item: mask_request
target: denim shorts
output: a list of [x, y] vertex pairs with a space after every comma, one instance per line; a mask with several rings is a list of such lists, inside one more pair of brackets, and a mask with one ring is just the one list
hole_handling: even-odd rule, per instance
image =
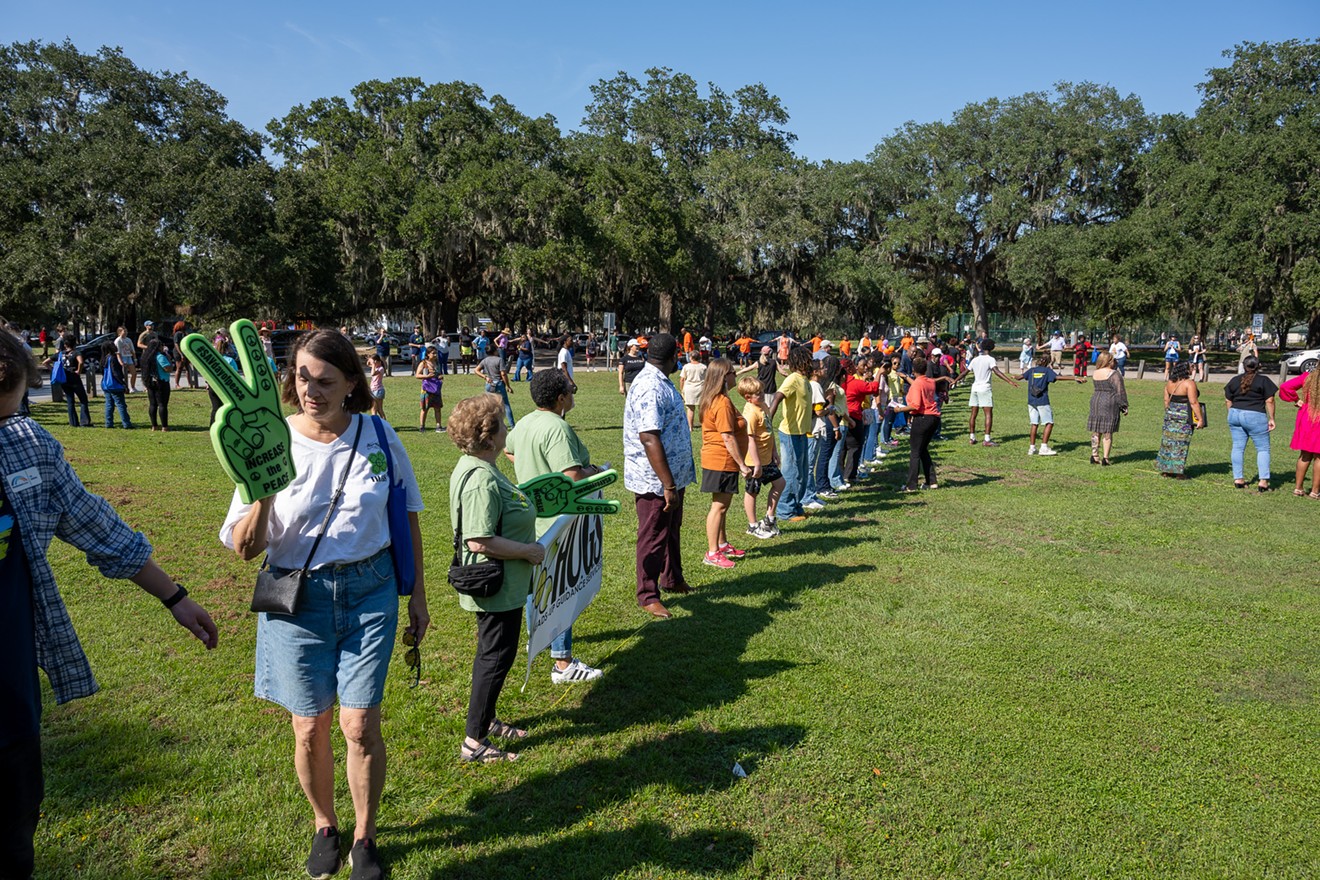
[[[333, 706], [337, 694], [341, 708], [371, 709], [382, 701], [387, 671], [395, 640], [398, 620], [398, 598], [390, 550], [386, 548], [364, 561], [315, 569], [307, 574], [297, 614], [291, 615], [260, 613], [258, 619], [254, 690], [257, 697], [277, 703], [296, 715], [314, 718]], [[277, 577], [290, 570], [271, 567]]]
[[1053, 424], [1054, 421], [1051, 406], [1047, 404], [1036, 406], [1029, 405], [1029, 424], [1034, 425], [1044, 425]]

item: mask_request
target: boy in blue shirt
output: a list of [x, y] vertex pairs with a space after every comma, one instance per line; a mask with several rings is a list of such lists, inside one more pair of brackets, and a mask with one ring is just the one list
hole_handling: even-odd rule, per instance
[[[1058, 453], [1048, 445], [1054, 421], [1049, 398], [1049, 385], [1060, 378], [1051, 367], [1051, 356], [1047, 351], [1037, 355], [1036, 365], [1025, 371], [1019, 378], [1026, 382], [1028, 398], [1027, 398], [1030, 429], [1030, 443], [1027, 455], [1053, 456]], [[1043, 431], [1039, 451], [1036, 443], [1038, 430], [1043, 425]], [[1072, 380], [1082, 383], [1087, 381], [1086, 376], [1074, 376]]]

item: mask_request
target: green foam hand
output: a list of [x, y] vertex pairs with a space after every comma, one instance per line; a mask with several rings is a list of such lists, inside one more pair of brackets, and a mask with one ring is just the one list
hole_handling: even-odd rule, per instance
[[296, 475], [292, 460], [290, 430], [281, 412], [279, 388], [263, 349], [256, 327], [249, 320], [241, 319], [231, 324], [230, 333], [236, 344], [245, 379], [236, 373], [205, 337], [194, 332], [183, 339], [182, 346], [187, 357], [204, 375], [209, 385], [222, 402], [210, 431], [213, 447], [222, 466], [237, 486], [243, 502], [249, 504], [277, 493], [289, 485]]
[[611, 514], [619, 512], [620, 506], [618, 500], [584, 498], [617, 481], [618, 472], [611, 469], [575, 482], [558, 472], [541, 475], [519, 485], [520, 489], [530, 497], [538, 517], [553, 517], [562, 514]]

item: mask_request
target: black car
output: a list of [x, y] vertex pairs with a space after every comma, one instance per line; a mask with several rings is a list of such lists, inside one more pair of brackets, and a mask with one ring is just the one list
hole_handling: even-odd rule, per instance
[[296, 340], [308, 331], [293, 329], [279, 329], [271, 332], [271, 339], [273, 355], [277, 370], [283, 370], [287, 365], [290, 352]]

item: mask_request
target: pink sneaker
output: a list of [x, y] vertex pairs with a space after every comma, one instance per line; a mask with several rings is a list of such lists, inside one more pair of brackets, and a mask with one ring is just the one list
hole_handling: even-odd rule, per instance
[[703, 564], [726, 569], [730, 569], [734, 567], [735, 563], [724, 555], [718, 551], [715, 553], [706, 553], [703, 559]]
[[746, 555], [745, 551], [735, 548], [730, 543], [725, 543], [718, 548], [719, 553], [731, 559], [737, 560], [742, 558]]

